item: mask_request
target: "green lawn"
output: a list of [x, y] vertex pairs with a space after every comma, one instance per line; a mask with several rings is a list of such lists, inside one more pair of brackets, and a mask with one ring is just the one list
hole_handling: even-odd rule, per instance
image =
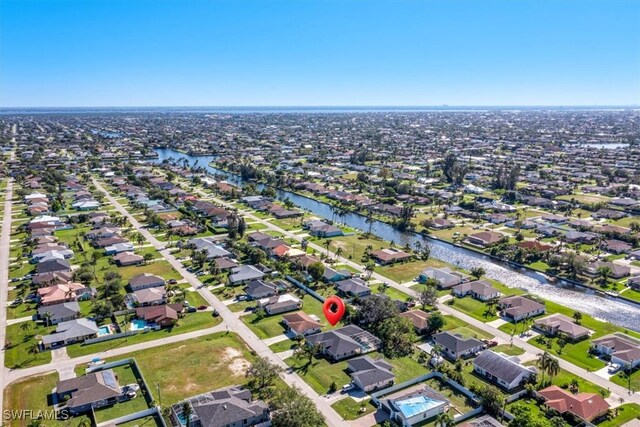
[[521, 355], [525, 353], [524, 349], [521, 348], [516, 346], [512, 346], [508, 344], [503, 344], [490, 348], [495, 352], [499, 352], [512, 356], [517, 356]]
[[290, 366], [318, 393], [322, 395], [327, 393], [333, 381], [336, 385], [339, 390], [344, 385], [349, 383], [351, 379], [345, 371], [347, 367], [347, 362], [343, 361], [332, 363], [323, 358], [314, 358], [310, 366], [306, 364], [307, 360], [298, 359], [294, 357], [285, 359], [285, 363]]
[[[235, 384], [242, 384], [246, 382], [245, 371], [254, 358], [244, 343], [236, 334], [223, 332], [194, 339], [130, 353], [117, 358], [134, 357], [152, 391], [156, 400], [161, 400], [164, 406], [175, 403], [187, 397]], [[160, 388], [160, 396], [155, 388], [156, 383]]]
[[640, 405], [635, 403], [631, 403], [622, 405], [617, 408], [618, 413], [614, 419], [608, 420], [598, 424], [598, 427], [614, 427], [623, 425], [628, 422], [634, 419], [640, 419]]
[[376, 267], [375, 271], [380, 274], [390, 279], [399, 283], [403, 283], [412, 281], [417, 278], [424, 269], [430, 267], [439, 268], [448, 266], [446, 263], [435, 259], [430, 259], [426, 261], [412, 261], [403, 263], [399, 263], [388, 266], [382, 266]]
[[[625, 388], [629, 388], [629, 379], [624, 376], [623, 378], [624, 373], [621, 371], [617, 373], [617, 374], [610, 378], [611, 381]], [[631, 380], [630, 384], [632, 389], [636, 391], [640, 390], [640, 369], [636, 369], [631, 375]]]
[[80, 343], [67, 346], [67, 351], [70, 357], [76, 357], [108, 350], [118, 348], [162, 338], [172, 335], [176, 335], [197, 330], [211, 327], [220, 323], [222, 319], [213, 317], [210, 312], [198, 312], [187, 314], [184, 318], [180, 319], [178, 325], [171, 328], [167, 328], [157, 331], [151, 331], [128, 337], [86, 345]]
[[25, 302], [17, 305], [11, 305], [7, 306], [7, 319], [16, 319], [25, 317], [29, 316], [30, 317], [37, 313], [37, 304], [29, 303]]
[[[609, 396], [610, 392], [594, 384], [561, 368], [556, 376], [552, 377], [551, 383], [565, 389], [567, 389], [573, 379], [577, 379], [578, 383], [579, 392], [594, 393], [602, 394], [606, 397]], [[537, 361], [533, 360], [524, 363], [524, 365], [531, 366], [535, 366], [536, 362]], [[537, 378], [540, 384], [542, 381], [542, 375], [540, 373]], [[549, 377], [545, 375], [545, 381], [547, 387], [549, 382]]]
[[273, 352], [277, 353], [293, 349], [297, 347], [297, 343], [289, 339], [286, 339], [286, 340], [278, 342], [269, 346], [269, 347]]
[[117, 423], [117, 427], [161, 427], [162, 425], [160, 421], [157, 417], [153, 417], [149, 416], [151, 417], [146, 417], [124, 423], [118, 424]]
[[453, 302], [450, 306], [474, 318], [483, 322], [489, 322], [497, 319], [498, 317], [495, 313], [491, 314], [487, 311], [487, 304], [481, 301], [475, 299], [470, 296], [467, 296], [463, 298], [454, 297]]
[[[407, 301], [410, 295], [394, 288], [390, 287], [383, 293], [391, 298], [397, 300], [403, 301]], [[382, 285], [378, 284], [371, 287], [374, 293], [381, 293], [381, 289]]]
[[274, 337], [283, 334], [285, 331], [284, 327], [281, 322], [282, 318], [282, 315], [267, 316], [259, 320], [255, 314], [250, 314], [242, 317], [241, 319], [260, 339], [264, 339]]
[[[44, 351], [31, 354], [30, 349], [39, 342], [39, 337], [50, 333], [56, 327], [45, 327], [34, 322], [30, 321], [7, 326], [6, 331], [6, 341], [11, 345], [5, 352], [5, 366], [11, 368], [23, 368], [50, 363], [51, 361], [51, 355], [50, 351]], [[30, 329], [23, 331], [24, 324], [29, 325]]]
[[433, 378], [426, 381], [425, 384], [437, 391], [447, 398], [456, 409], [461, 413], [465, 413], [469, 411], [473, 408], [473, 404], [466, 396], [450, 386], [446, 383], [437, 378]]
[[[53, 372], [48, 374], [35, 376], [30, 376], [8, 385], [4, 392], [4, 410], [12, 410], [52, 411], [54, 406], [50, 406], [50, 394], [59, 379], [57, 372]], [[32, 420], [26, 419], [20, 420], [5, 420], [5, 426], [12, 427], [27, 427]], [[57, 420], [47, 420], [46, 425], [50, 427], [68, 426], [70, 421]], [[85, 416], [72, 418], [72, 425], [77, 425], [84, 421], [87, 425], [91, 425], [89, 418]]]
[[487, 332], [468, 324], [462, 320], [456, 317], [448, 315], [444, 316], [445, 321], [445, 325], [441, 331], [448, 331], [455, 334], [460, 334], [465, 337], [473, 337], [479, 339], [491, 339], [495, 337]]
[[346, 420], [354, 420], [370, 413], [375, 412], [377, 408], [376, 408], [369, 398], [360, 402], [356, 402], [352, 397], [347, 397], [340, 400], [330, 406], [341, 416]]

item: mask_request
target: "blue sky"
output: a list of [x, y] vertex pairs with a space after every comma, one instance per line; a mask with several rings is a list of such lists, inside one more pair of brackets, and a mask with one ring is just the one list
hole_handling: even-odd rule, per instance
[[0, 107], [25, 106], [210, 106], [343, 105], [622, 105], [640, 103], [640, 1], [520, 0], [399, 0], [377, 1], [355, 0], [149, 0], [109, 1], [1, 0], [0, 5]]

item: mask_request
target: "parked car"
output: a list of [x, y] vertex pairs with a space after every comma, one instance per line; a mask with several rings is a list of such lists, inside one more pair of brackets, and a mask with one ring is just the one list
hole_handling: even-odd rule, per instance
[[175, 279], [171, 279], [167, 281], [167, 284], [172, 285], [177, 284], [177, 280]]
[[617, 372], [620, 368], [620, 365], [618, 364], [612, 363], [609, 367], [608, 372], [612, 374]]
[[192, 313], [197, 311], [197, 308], [192, 306], [188, 306], [186, 309], [187, 314], [188, 313]]
[[214, 309], [212, 313], [213, 318], [214, 317], [218, 317], [219, 316], [219, 312], [218, 311]]
[[353, 389], [354, 387], [355, 386], [351, 383], [347, 384], [342, 386], [342, 392], [345, 393]]
[[207, 306], [205, 305], [201, 305], [196, 308], [199, 310], [203, 310], [207, 309]]

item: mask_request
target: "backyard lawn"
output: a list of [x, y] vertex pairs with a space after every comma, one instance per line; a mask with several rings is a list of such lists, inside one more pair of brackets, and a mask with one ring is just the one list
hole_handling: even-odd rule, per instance
[[[148, 405], [144, 397], [140, 391], [136, 397], [130, 400], [118, 403], [95, 411], [95, 416], [97, 423], [101, 423], [107, 421], [123, 416], [148, 409]], [[114, 373], [117, 375], [118, 381], [121, 386], [138, 383], [138, 379], [131, 367], [131, 365], [124, 365], [113, 368]], [[152, 386], [147, 383], [148, 388]]]

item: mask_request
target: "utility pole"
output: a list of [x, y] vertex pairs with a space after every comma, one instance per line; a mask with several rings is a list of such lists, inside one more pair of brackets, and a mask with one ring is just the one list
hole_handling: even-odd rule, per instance
[[156, 386], [158, 395], [159, 406], [162, 407], [162, 401], [160, 389], [159, 384], [160, 383], [156, 382]]

